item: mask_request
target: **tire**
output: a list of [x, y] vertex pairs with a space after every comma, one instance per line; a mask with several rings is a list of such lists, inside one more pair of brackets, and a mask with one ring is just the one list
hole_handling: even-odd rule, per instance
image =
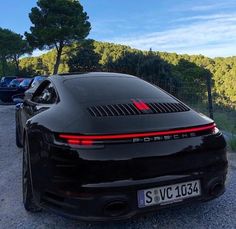
[[22, 148], [23, 147], [21, 143], [19, 138], [19, 134], [17, 124], [17, 120], [16, 122], [16, 145], [18, 148]]
[[10, 102], [5, 98], [2, 98], [1, 101], [4, 103]]
[[34, 200], [33, 193], [32, 185], [31, 180], [29, 156], [29, 149], [27, 140], [25, 140], [24, 143], [23, 152], [22, 171], [22, 186], [23, 202], [25, 210], [33, 213], [41, 211], [41, 208], [36, 205]]

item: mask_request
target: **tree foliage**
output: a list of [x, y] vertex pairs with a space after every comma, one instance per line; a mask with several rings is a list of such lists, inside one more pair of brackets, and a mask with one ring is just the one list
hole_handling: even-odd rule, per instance
[[81, 72], [98, 71], [101, 69], [100, 66], [99, 62], [100, 58], [100, 55], [94, 51], [94, 47], [93, 42], [92, 40], [87, 40], [82, 42], [81, 42], [76, 45], [74, 51], [72, 50], [70, 53], [69, 59], [68, 62], [69, 71], [72, 72]]
[[[207, 94], [206, 85], [207, 77], [212, 77], [213, 85], [213, 93], [217, 99], [216, 102], [220, 105], [235, 106], [236, 102], [236, 57], [226, 58], [217, 58], [213, 59], [205, 57], [201, 55], [178, 55], [174, 53], [170, 53], [149, 51], [142, 51], [122, 45], [118, 45], [110, 43], [88, 40], [81, 43], [75, 43], [69, 47], [65, 47], [65, 52], [68, 54], [63, 56], [59, 70], [60, 73], [74, 71], [72, 72], [91, 71], [105, 71], [126, 73], [136, 75], [158, 85], [182, 99], [187, 98], [191, 105], [191, 100], [199, 100], [207, 103]], [[20, 67], [26, 69], [30, 66], [31, 70], [34, 69], [39, 74], [51, 74], [53, 67], [53, 62], [57, 52], [53, 50], [39, 57], [25, 58], [21, 60]], [[39, 68], [39, 61], [41, 65]]]
[[72, 44], [73, 42], [78, 41], [87, 37], [90, 31], [91, 27], [90, 22], [89, 24], [87, 13], [83, 11], [83, 8], [80, 3], [76, 0], [38, 0], [37, 7], [32, 8], [31, 12], [29, 16], [31, 21], [33, 25], [30, 29], [31, 33], [25, 33], [25, 35], [30, 44], [35, 48], [44, 49], [49, 49], [56, 48], [56, 55], [53, 73], [57, 74], [63, 52], [64, 47]]
[[26, 40], [24, 40], [22, 36], [11, 31], [12, 30], [4, 29], [0, 28], [0, 52], [1, 66], [2, 74], [5, 75], [9, 69], [7, 69], [9, 65], [7, 62], [12, 62], [15, 66], [16, 70], [16, 74], [20, 73], [19, 72], [19, 59], [23, 54], [32, 52], [31, 51], [31, 49], [28, 44]]

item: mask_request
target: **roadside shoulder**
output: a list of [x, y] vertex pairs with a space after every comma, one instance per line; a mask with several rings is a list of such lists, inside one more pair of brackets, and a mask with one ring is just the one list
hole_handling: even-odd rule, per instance
[[230, 167], [234, 170], [236, 170], [236, 152], [230, 152], [229, 151], [228, 156]]

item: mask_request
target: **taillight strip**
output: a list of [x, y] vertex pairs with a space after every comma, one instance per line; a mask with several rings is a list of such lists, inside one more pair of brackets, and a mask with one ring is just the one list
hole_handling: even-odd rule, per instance
[[105, 135], [75, 135], [63, 134], [59, 134], [59, 138], [61, 138], [67, 140], [92, 140], [90, 141], [97, 140], [106, 140], [125, 139], [143, 137], [162, 136], [168, 135], [181, 134], [196, 132], [211, 130], [215, 130], [214, 129], [216, 126], [215, 122], [207, 125], [189, 128], [180, 129], [176, 130], [160, 131], [156, 132], [140, 133], [123, 134]]

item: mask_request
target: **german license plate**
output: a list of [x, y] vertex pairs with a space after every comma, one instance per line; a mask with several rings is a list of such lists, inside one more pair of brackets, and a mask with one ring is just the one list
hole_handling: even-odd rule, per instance
[[177, 202], [181, 202], [185, 199], [200, 196], [201, 194], [200, 180], [196, 180], [192, 181], [181, 183], [165, 186], [153, 188], [152, 189], [140, 190], [138, 192], [138, 204], [139, 208], [148, 207], [148, 206], [157, 205], [165, 205]]

